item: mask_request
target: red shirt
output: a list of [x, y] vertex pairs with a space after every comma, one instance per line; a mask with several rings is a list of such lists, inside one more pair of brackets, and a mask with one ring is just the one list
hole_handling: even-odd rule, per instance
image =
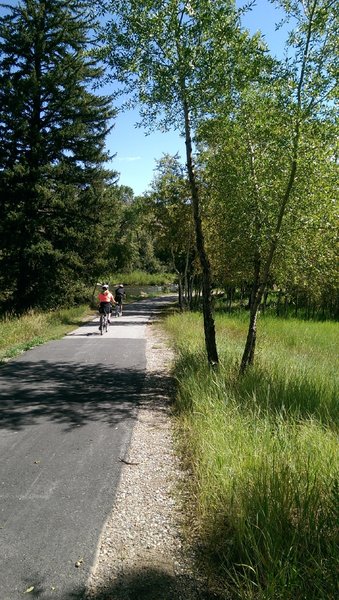
[[108, 290], [104, 291], [106, 292], [100, 292], [98, 296], [99, 302], [111, 302], [112, 304], [114, 303], [114, 299], [112, 293]]

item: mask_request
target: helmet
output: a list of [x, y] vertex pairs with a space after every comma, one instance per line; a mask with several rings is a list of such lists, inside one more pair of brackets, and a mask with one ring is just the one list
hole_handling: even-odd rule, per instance
[[122, 288], [123, 286], [123, 284], [119, 284], [119, 288]]
[[109, 287], [108, 284], [103, 284], [102, 287], [103, 290], [108, 290]]

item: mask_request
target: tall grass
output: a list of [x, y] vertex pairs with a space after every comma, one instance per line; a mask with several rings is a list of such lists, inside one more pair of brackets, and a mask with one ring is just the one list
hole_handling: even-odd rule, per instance
[[23, 351], [52, 339], [58, 339], [82, 323], [83, 318], [90, 313], [88, 305], [84, 305], [68, 309], [46, 312], [32, 311], [22, 316], [18, 317], [12, 315], [4, 316], [0, 319], [0, 362], [16, 355]]
[[168, 317], [166, 324], [178, 352], [176, 375], [178, 382], [177, 407], [182, 435], [181, 449], [192, 471], [192, 492], [198, 529], [208, 566], [222, 583], [225, 598], [272, 600], [312, 600], [335, 599], [337, 591], [337, 546], [339, 494], [338, 479], [339, 468], [337, 435], [338, 419], [336, 357], [338, 325], [331, 323], [284, 322], [273, 318], [262, 319], [260, 323], [259, 347], [256, 366], [241, 380], [236, 375], [245, 337], [246, 321], [243, 316], [217, 318], [217, 326], [221, 363], [218, 373], [208, 371], [204, 354], [200, 317], [195, 314]]
[[149, 273], [142, 271], [137, 271], [123, 273], [116, 273], [110, 274], [104, 279], [108, 281], [113, 285], [118, 285], [116, 284], [122, 283], [127, 286], [128, 285], [135, 286], [139, 285], [144, 286], [148, 286], [155, 285], [159, 286], [173, 283], [175, 280], [175, 275], [170, 273]]

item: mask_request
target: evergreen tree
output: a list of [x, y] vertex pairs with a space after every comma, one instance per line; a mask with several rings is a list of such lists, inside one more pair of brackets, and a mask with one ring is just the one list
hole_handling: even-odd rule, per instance
[[105, 141], [114, 113], [111, 107], [112, 98], [95, 94], [90, 87], [102, 76], [102, 69], [90, 57], [90, 29], [93, 24], [87, 3], [73, 0], [22, 0], [14, 7], [7, 6], [7, 14], [0, 19], [0, 271], [2, 289], [9, 290], [8, 298], [17, 311], [37, 306], [48, 307], [73, 300], [75, 282], [83, 280], [91, 274], [98, 252], [109, 194], [105, 191], [114, 174], [103, 167], [109, 157], [105, 147]]

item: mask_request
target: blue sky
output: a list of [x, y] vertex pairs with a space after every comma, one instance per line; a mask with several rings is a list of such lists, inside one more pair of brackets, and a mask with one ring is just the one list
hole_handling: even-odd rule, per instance
[[[148, 189], [153, 178], [157, 160], [161, 158], [164, 153], [173, 154], [178, 153], [184, 163], [185, 148], [184, 139], [180, 137], [176, 131], [165, 133], [155, 132], [147, 136], [143, 130], [135, 127], [135, 123], [139, 120], [137, 111], [130, 111], [123, 114], [119, 114], [114, 128], [107, 141], [111, 152], [116, 154], [116, 158], [109, 164], [112, 168], [120, 173], [119, 184], [131, 187], [136, 195], [140, 195]], [[273, 54], [280, 55], [284, 44], [285, 35], [282, 30], [276, 31], [274, 26], [281, 20], [282, 14], [267, 0], [257, 0], [257, 4], [253, 9], [243, 20], [243, 25], [253, 33], [260, 30], [264, 34], [265, 40]], [[238, 6], [245, 4], [245, 0], [235, 0]]]

